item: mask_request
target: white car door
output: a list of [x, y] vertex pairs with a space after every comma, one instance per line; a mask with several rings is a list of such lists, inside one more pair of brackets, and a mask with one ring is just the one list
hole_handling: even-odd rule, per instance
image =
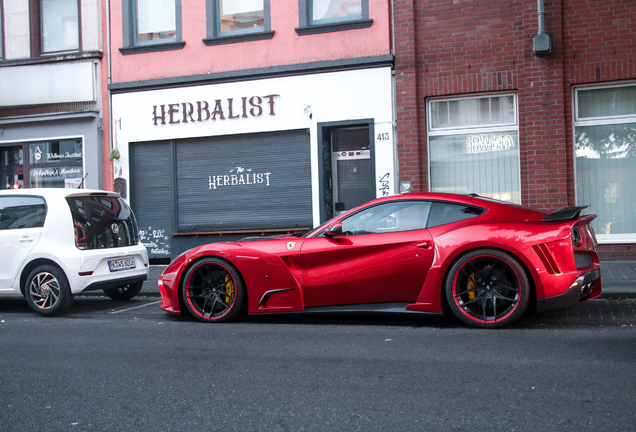
[[31, 251], [39, 241], [43, 228], [46, 211], [46, 206], [43, 198], [30, 196], [0, 196], [0, 293], [10, 291], [18, 275], [19, 270]]

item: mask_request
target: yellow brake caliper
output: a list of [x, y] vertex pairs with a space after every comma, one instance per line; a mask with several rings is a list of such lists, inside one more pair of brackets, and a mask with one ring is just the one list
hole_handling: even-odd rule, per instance
[[[226, 274], [225, 279], [226, 284], [225, 285], [226, 289], [226, 293], [230, 296], [234, 297], [234, 285], [232, 280], [228, 274]], [[231, 300], [230, 297], [226, 296], [225, 299], [225, 303], [229, 305]]]
[[474, 285], [473, 281], [474, 277], [474, 273], [473, 272], [470, 276], [470, 277], [467, 284], [468, 295], [470, 300], [473, 300], [475, 297], [475, 292], [473, 291]]

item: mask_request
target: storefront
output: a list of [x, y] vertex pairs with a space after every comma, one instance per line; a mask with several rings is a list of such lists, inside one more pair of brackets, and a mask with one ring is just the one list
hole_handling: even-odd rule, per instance
[[121, 157], [115, 162], [115, 185], [128, 199], [138, 219], [144, 242], [152, 259], [171, 259], [189, 247], [208, 242], [230, 240], [252, 235], [262, 235], [306, 230], [342, 212], [377, 197], [396, 193], [392, 79], [390, 66], [377, 68], [153, 90], [115, 93], [112, 98], [114, 143]]
[[0, 119], [0, 189], [11, 189], [50, 187], [61, 188], [102, 188], [101, 148], [102, 150], [101, 121], [95, 112], [89, 112], [72, 115], [51, 115], [13, 119]]

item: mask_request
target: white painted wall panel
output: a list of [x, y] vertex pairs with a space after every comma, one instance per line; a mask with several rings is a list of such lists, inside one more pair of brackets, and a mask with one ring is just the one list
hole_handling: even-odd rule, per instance
[[34, 65], [0, 68], [0, 107], [21, 106], [43, 104], [95, 101], [95, 68], [93, 62], [76, 62], [74, 63], [61, 63], [41, 65]]

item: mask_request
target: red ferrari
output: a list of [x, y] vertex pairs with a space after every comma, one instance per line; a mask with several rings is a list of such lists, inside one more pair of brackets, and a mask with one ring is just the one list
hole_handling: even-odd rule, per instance
[[310, 311], [351, 311], [412, 312], [439, 314], [449, 311], [471, 327], [498, 328], [511, 324], [527, 311], [543, 312], [573, 305], [601, 295], [600, 265], [595, 248], [597, 242], [590, 224], [595, 215], [579, 216], [584, 207], [569, 207], [550, 214], [520, 206], [470, 195], [427, 193], [402, 195], [378, 199], [347, 212], [304, 234], [249, 238], [237, 242], [211, 243], [194, 248], [177, 257], [165, 270], [158, 281], [164, 310], [178, 314], [186, 311], [205, 323], [230, 321], [245, 313], [272, 313]]

